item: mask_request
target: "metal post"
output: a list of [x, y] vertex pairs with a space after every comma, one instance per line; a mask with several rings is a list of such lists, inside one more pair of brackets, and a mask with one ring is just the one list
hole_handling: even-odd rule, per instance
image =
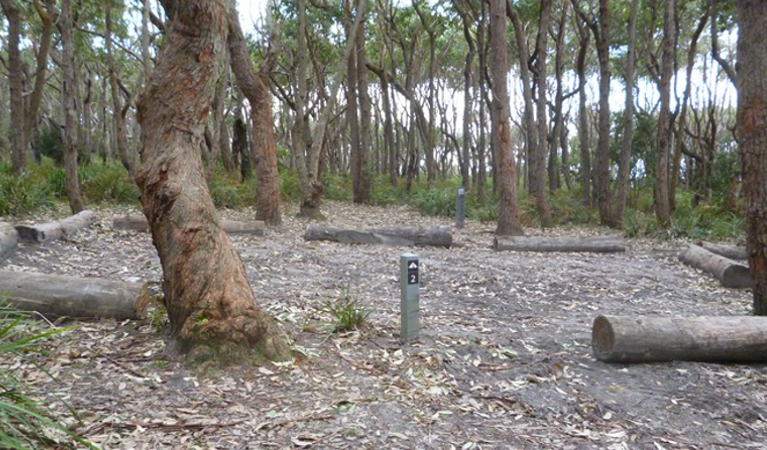
[[456, 204], [456, 211], [455, 228], [464, 228], [465, 208], [465, 191], [463, 187], [459, 187], [457, 191]]
[[417, 255], [409, 253], [401, 254], [400, 261], [401, 306], [401, 338], [405, 341], [418, 337], [420, 330], [419, 280], [419, 259]]

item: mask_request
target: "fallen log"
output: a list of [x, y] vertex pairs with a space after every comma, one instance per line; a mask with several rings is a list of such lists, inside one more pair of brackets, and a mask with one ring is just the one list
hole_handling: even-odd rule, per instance
[[304, 236], [306, 241], [320, 240], [351, 244], [371, 244], [401, 246], [433, 246], [449, 248], [452, 244], [452, 234], [449, 227], [416, 228], [387, 228], [358, 230], [313, 226], [308, 228]]
[[581, 237], [562, 237], [514, 236], [512, 237], [495, 237], [493, 247], [497, 251], [518, 251], [541, 252], [594, 252], [601, 253], [622, 252], [626, 252], [626, 245], [621, 237], [613, 236]]
[[146, 283], [119, 282], [93, 278], [79, 278], [68, 276], [20, 272], [0, 271], [0, 291], [3, 299], [18, 309], [38, 312], [47, 317], [98, 318], [135, 319], [142, 317], [150, 298]]
[[13, 252], [18, 242], [18, 233], [14, 227], [9, 224], [4, 222], [0, 222], [0, 261], [4, 260], [8, 256]]
[[706, 362], [767, 362], [767, 317], [751, 316], [678, 318], [598, 316], [593, 323], [592, 338], [592, 347], [594, 355], [599, 361], [632, 363], [672, 361], [676, 360]]
[[753, 286], [753, 281], [748, 267], [730, 259], [724, 257], [698, 246], [693, 244], [689, 246], [679, 257], [682, 262], [693, 267], [704, 271], [715, 277], [724, 287], [733, 288], [749, 288]]
[[28, 225], [19, 225], [15, 227], [18, 233], [19, 241], [23, 243], [33, 243], [38, 244], [71, 235], [78, 231], [91, 225], [96, 222], [96, 217], [93, 211], [85, 210], [75, 215], [62, 219], [42, 224]]
[[745, 247], [711, 243], [703, 241], [697, 244], [709, 251], [729, 259], [738, 260], [747, 260], [748, 258]]
[[[222, 228], [229, 234], [242, 234], [259, 236], [263, 236], [265, 232], [265, 222], [261, 221], [244, 221], [222, 220], [221, 223]], [[118, 230], [149, 232], [149, 225], [147, 219], [142, 215], [128, 215], [121, 217], [113, 218], [113, 229]]]

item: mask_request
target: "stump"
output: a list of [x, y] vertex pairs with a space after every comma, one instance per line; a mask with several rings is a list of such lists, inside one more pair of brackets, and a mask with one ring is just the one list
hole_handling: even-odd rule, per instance
[[510, 251], [547, 252], [592, 252], [601, 253], [622, 252], [626, 252], [626, 245], [622, 238], [614, 236], [582, 237], [553, 237], [523, 236], [516, 236], [512, 237], [495, 237], [493, 247], [497, 251]]
[[598, 316], [593, 323], [592, 338], [592, 347], [594, 355], [599, 361], [632, 363], [645, 362], [657, 362], [677, 360], [707, 362], [767, 362], [767, 317], [752, 316], [677, 318]]
[[95, 223], [96, 217], [93, 211], [85, 210], [75, 215], [62, 219], [42, 224], [38, 224], [27, 226], [23, 225], [15, 226], [19, 236], [19, 241], [23, 243], [31, 243], [38, 244], [68, 236]]
[[[259, 236], [265, 235], [265, 222], [261, 221], [244, 221], [222, 220], [220, 222], [222, 229], [229, 234], [241, 234]], [[128, 215], [121, 217], [113, 218], [113, 228], [116, 230], [121, 230], [145, 232], [149, 232], [149, 225], [147, 219], [142, 215]]]
[[729, 259], [736, 260], [747, 260], [748, 256], [745, 247], [711, 243], [707, 242], [700, 242], [697, 244], [709, 251]]
[[8, 302], [17, 309], [38, 312], [47, 317], [98, 318], [137, 319], [142, 316], [150, 298], [146, 283], [119, 282], [93, 278], [80, 278], [68, 276], [4, 271], [0, 271], [0, 291]]
[[679, 257], [682, 262], [693, 267], [704, 271], [715, 277], [724, 286], [730, 288], [749, 288], [753, 286], [753, 281], [748, 267], [693, 244], [688, 247]]
[[400, 246], [433, 246], [449, 248], [452, 244], [452, 234], [449, 227], [416, 228], [387, 228], [358, 230], [313, 226], [308, 228], [304, 236], [306, 241], [320, 240], [351, 244], [370, 244]]
[[14, 227], [9, 224], [4, 222], [0, 222], [0, 262], [9, 256], [14, 250], [18, 242], [18, 233]]

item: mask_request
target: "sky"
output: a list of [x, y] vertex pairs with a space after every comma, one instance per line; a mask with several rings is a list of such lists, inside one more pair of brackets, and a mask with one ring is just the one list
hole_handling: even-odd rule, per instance
[[253, 32], [255, 28], [254, 24], [258, 22], [263, 17], [266, 7], [267, 0], [238, 0], [238, 9], [240, 16], [241, 25], [246, 32]]

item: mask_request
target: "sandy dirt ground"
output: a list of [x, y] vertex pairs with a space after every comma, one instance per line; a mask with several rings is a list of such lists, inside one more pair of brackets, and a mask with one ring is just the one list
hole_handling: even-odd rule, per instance
[[[29, 363], [21, 367], [36, 394], [53, 408], [64, 411], [57, 397], [66, 401], [82, 418], [76, 429], [103, 449], [554, 449], [767, 449], [767, 366], [706, 364], [685, 362], [627, 365], [598, 363], [591, 354], [591, 324], [598, 314], [642, 316], [720, 316], [750, 314], [750, 292], [722, 288], [716, 281], [679, 263], [675, 257], [685, 243], [631, 240], [626, 254], [574, 254], [493, 252], [493, 225], [470, 222], [455, 234], [451, 249], [390, 247], [303, 241], [302, 235], [309, 223], [294, 218], [295, 211], [288, 209], [281, 229], [269, 229], [265, 237], [233, 237], [260, 303], [277, 317], [290, 339], [296, 358], [285, 363], [204, 371], [187, 369], [151, 316], [144, 321], [78, 321], [73, 330], [62, 333], [38, 361], [56, 380]], [[148, 234], [112, 230], [111, 219], [125, 210], [100, 209], [98, 224], [64, 240], [38, 246], [22, 245], [0, 268], [134, 281], [147, 280], [158, 290], [161, 268]], [[451, 225], [449, 220], [421, 216], [404, 207], [377, 208], [330, 203], [325, 206], [329, 226], [367, 227]], [[399, 338], [399, 254], [414, 250], [421, 258], [422, 336], [417, 342], [402, 343]], [[322, 309], [325, 302], [338, 300], [346, 288], [370, 313], [367, 328], [343, 334], [329, 334], [333, 319]], [[563, 228], [545, 231], [528, 229], [526, 234], [573, 235], [610, 234], [607, 229]], [[253, 211], [224, 211], [227, 218], [250, 219]]]

